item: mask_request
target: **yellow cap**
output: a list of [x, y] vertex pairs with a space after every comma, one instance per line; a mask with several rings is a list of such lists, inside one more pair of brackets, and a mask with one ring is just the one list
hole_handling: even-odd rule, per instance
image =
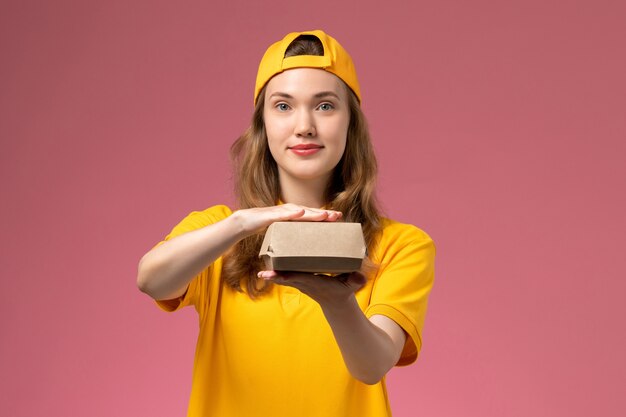
[[[334, 74], [344, 81], [353, 91], [361, 103], [360, 89], [352, 59], [345, 49], [333, 38], [320, 30], [312, 30], [314, 31], [288, 33], [282, 40], [271, 45], [265, 53], [260, 63], [257, 75], [254, 97], [254, 103], [256, 104], [258, 96], [261, 90], [273, 76], [286, 70], [296, 68], [320, 68]], [[300, 35], [312, 35], [318, 38], [322, 44], [324, 52], [324, 56], [302, 55], [285, 57], [285, 53], [290, 44]]]

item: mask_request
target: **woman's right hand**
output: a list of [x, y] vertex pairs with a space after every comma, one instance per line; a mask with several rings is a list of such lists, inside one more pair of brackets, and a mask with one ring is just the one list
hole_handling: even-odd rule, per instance
[[283, 205], [238, 210], [232, 214], [238, 222], [243, 236], [247, 236], [263, 230], [274, 222], [283, 221], [322, 221], [333, 222], [338, 220], [342, 217], [342, 213], [338, 211], [313, 208], [288, 203]]
[[311, 208], [290, 204], [284, 204], [279, 206], [245, 209], [237, 211], [223, 220], [205, 227], [178, 236], [154, 248], [143, 256], [139, 264], [137, 282], [140, 289], [157, 300], [176, 298], [184, 294], [190, 280], [204, 269], [238, 241], [248, 236], [261, 231], [275, 221], [335, 221], [341, 217], [341, 213], [337, 211]]

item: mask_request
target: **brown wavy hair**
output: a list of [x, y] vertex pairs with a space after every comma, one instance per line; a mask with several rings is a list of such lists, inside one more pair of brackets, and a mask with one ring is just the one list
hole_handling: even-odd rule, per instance
[[[346, 84], [349, 98], [350, 121], [348, 129], [346, 146], [343, 156], [334, 170], [325, 194], [326, 208], [343, 212], [342, 222], [361, 222], [368, 251], [372, 251], [381, 228], [380, 215], [375, 196], [375, 185], [377, 174], [377, 164], [366, 120], [356, 96]], [[263, 117], [265, 86], [259, 94], [250, 126], [231, 146], [231, 157], [234, 168], [234, 178], [235, 192], [240, 209], [273, 206], [280, 200], [280, 187], [277, 165], [270, 152]], [[242, 239], [231, 248], [224, 256], [222, 276], [229, 286], [242, 292], [244, 286], [250, 297], [254, 298], [265, 292], [270, 286], [262, 285], [256, 274], [265, 267], [258, 256], [265, 230]], [[307, 55], [323, 55], [323, 45], [314, 35], [303, 35], [294, 40], [287, 50], [284, 56]], [[370, 272], [374, 266], [367, 258], [364, 264], [364, 272]]]

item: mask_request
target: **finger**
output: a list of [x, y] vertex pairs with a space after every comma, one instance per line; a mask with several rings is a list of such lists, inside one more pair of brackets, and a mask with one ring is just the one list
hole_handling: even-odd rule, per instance
[[319, 210], [309, 209], [307, 208], [304, 215], [302, 216], [300, 220], [309, 221], [323, 221], [327, 219], [329, 215], [329, 213], [325, 210]]
[[[276, 207], [288, 209], [290, 211], [288, 220], [297, 219], [301, 221], [335, 221], [341, 218], [344, 215], [339, 211], [313, 208], [309, 207], [301, 206], [291, 203], [287, 203]], [[298, 215], [290, 214], [297, 211]]]
[[276, 271], [270, 270], [266, 270], [268, 271], [259, 271], [257, 275], [258, 277], [263, 279], [265, 280], [269, 280], [274, 278], [278, 276], [278, 274]]
[[326, 221], [333, 222], [338, 220], [342, 217], [342, 213], [338, 211], [336, 211], [332, 210], [334, 211], [329, 211], [328, 217], [327, 217]]
[[296, 219], [302, 221], [320, 221], [326, 219], [328, 216], [328, 211], [326, 210], [311, 208], [290, 203], [277, 206], [273, 208], [280, 210], [281, 216], [281, 220], [292, 220]]
[[307, 209], [308, 212], [309, 210], [312, 217], [311, 220], [333, 222], [339, 220], [343, 216], [341, 212], [334, 210], [312, 209]]
[[299, 212], [290, 212], [282, 214], [277, 218], [271, 220], [278, 221], [302, 220], [305, 215], [305, 211], [303, 210]]
[[288, 206], [284, 205], [279, 207], [279, 216], [278, 220], [291, 220], [300, 218], [305, 215], [306, 211], [305, 208], [292, 205]]
[[287, 286], [297, 288], [294, 281], [289, 279], [284, 275], [282, 271], [281, 272], [273, 271], [261, 271], [258, 275], [266, 281], [271, 282], [278, 285]]
[[274, 271], [275, 274], [268, 279], [277, 284], [291, 286], [298, 289], [302, 290], [312, 283], [312, 279], [314, 283], [315, 282], [320, 279], [314, 274], [305, 272], [291, 271]]
[[342, 274], [337, 276], [338, 279], [348, 286], [354, 289], [354, 291], [358, 291], [360, 289], [366, 284], [367, 280], [364, 275], [357, 271], [357, 272]]
[[357, 271], [352, 273], [349, 277], [349, 281], [358, 286], [359, 288], [366, 284], [367, 280], [365, 276], [361, 273]]

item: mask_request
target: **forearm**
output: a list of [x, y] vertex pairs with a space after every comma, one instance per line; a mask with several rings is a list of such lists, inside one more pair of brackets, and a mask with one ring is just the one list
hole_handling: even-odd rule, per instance
[[171, 299], [183, 295], [191, 279], [207, 267], [239, 240], [253, 233], [259, 232], [274, 222], [294, 220], [307, 221], [335, 221], [341, 217], [341, 213], [333, 210], [314, 209], [290, 204], [276, 206], [238, 210], [224, 220], [197, 230], [181, 235], [154, 248], [143, 257], [139, 264], [137, 282], [140, 289], [155, 299]]
[[176, 298], [184, 293], [191, 279], [212, 263], [230, 247], [244, 236], [243, 231], [236, 215], [231, 215], [224, 220], [197, 230], [181, 235], [156, 247], [143, 256], [138, 267], [137, 283], [140, 290], [157, 300]]
[[332, 306], [321, 306], [325, 316], [330, 325], [349, 372], [357, 379], [367, 384], [377, 383], [396, 363], [400, 355], [399, 344], [392, 339], [390, 335], [370, 321], [363, 313], [359, 307], [356, 299], [353, 295], [348, 302]]

